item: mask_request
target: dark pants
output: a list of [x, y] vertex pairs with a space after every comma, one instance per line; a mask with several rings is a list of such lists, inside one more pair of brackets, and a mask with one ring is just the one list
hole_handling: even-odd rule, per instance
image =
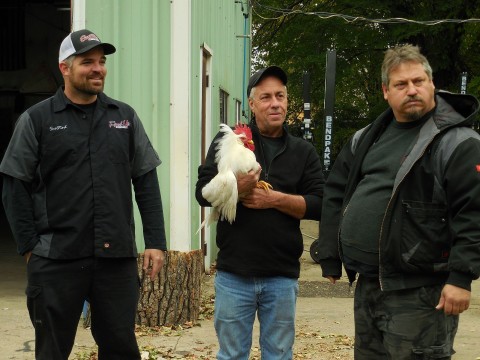
[[355, 348], [354, 352], [355, 360], [377, 360], [386, 359], [403, 360], [450, 359], [453, 352], [453, 343], [458, 325], [458, 316], [446, 316], [442, 310], [436, 310], [435, 307], [438, 303], [443, 285], [428, 286], [419, 288], [385, 292], [381, 291], [378, 278], [374, 279], [360, 276], [356, 287], [354, 302], [355, 332]]
[[73, 346], [79, 320], [85, 300], [89, 300], [91, 311], [91, 332], [98, 346], [99, 360], [132, 360], [141, 359], [134, 332], [136, 312], [139, 294], [139, 282], [136, 259], [132, 258], [115, 259], [95, 258], [88, 258], [76, 260], [54, 260], [32, 255], [27, 267], [28, 280], [27, 291], [27, 304], [36, 337], [35, 350], [37, 360], [67, 360]]

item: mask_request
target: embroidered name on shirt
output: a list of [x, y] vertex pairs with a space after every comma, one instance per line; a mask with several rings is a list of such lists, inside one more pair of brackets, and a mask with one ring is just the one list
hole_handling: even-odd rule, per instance
[[110, 121], [109, 123], [109, 127], [111, 128], [113, 127], [119, 129], [127, 129], [130, 127], [130, 123], [128, 120], [124, 120], [120, 122]]
[[52, 131], [64, 130], [67, 129], [67, 125], [62, 126], [50, 127], [49, 130]]

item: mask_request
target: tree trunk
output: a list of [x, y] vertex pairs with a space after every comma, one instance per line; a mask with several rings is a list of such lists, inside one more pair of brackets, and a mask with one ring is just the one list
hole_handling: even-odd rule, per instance
[[138, 261], [138, 270], [141, 283], [141, 287], [136, 319], [136, 323], [140, 325], [153, 326], [166, 326], [179, 325], [189, 322], [196, 322], [199, 315], [201, 299], [201, 281], [203, 273], [203, 253], [201, 249], [188, 252], [170, 251], [166, 252], [165, 262], [160, 272], [155, 280], [151, 281], [142, 270], [143, 262], [143, 254], [139, 254]]

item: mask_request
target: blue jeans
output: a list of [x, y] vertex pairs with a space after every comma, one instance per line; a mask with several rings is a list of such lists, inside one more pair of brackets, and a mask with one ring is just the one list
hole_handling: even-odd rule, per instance
[[285, 360], [293, 358], [292, 348], [294, 343], [295, 333], [295, 316], [296, 300], [298, 292], [298, 279], [282, 277], [245, 277], [222, 271], [217, 271], [215, 279], [215, 304], [214, 323], [220, 347], [217, 357], [218, 360], [248, 360], [252, 342], [252, 332], [256, 312], [260, 323], [260, 347], [263, 360]]

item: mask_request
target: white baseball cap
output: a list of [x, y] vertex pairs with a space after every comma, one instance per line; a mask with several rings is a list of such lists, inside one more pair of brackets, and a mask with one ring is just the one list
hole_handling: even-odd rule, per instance
[[104, 50], [104, 54], [107, 55], [112, 54], [116, 52], [116, 48], [112, 45], [108, 43], [102, 43], [98, 37], [92, 32], [86, 29], [71, 32], [62, 42], [59, 51], [59, 62], [61, 62], [70, 56], [84, 53], [92, 49], [97, 46], [102, 46]]

